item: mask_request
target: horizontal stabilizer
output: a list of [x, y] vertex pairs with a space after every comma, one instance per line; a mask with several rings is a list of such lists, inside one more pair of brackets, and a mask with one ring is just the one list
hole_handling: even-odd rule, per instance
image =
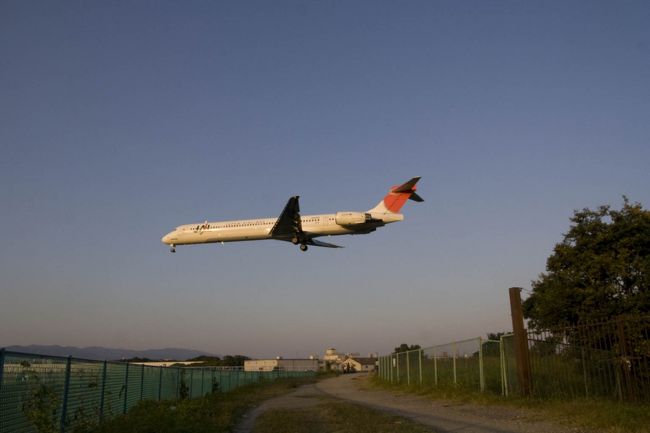
[[425, 201], [416, 193], [414, 192], [410, 195], [409, 199], [417, 202], [421, 202]]
[[421, 177], [415, 177], [403, 184], [391, 190], [391, 192], [398, 193], [409, 193], [413, 191], [414, 189], [415, 184], [419, 181]]

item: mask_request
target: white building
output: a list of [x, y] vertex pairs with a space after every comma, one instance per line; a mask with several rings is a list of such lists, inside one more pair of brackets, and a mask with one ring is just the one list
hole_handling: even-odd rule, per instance
[[287, 371], [318, 371], [319, 367], [319, 363], [318, 359], [287, 359], [278, 358], [274, 359], [246, 360], [244, 362], [244, 371], [274, 371], [278, 370]]
[[328, 348], [325, 352], [323, 359], [325, 362], [336, 363], [342, 362], [345, 358], [345, 355], [341, 354], [339, 354], [335, 348]]
[[366, 357], [349, 357], [344, 361], [343, 361], [339, 367], [342, 371], [365, 372], [369, 372], [375, 370], [378, 358], [374, 357], [364, 358]]

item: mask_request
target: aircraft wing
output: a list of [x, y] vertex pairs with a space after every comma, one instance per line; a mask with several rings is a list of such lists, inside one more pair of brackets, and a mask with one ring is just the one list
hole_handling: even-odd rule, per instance
[[341, 246], [337, 245], [320, 241], [313, 239], [315, 238], [310, 238], [305, 242], [309, 245], [321, 247], [332, 248], [344, 248]]
[[304, 242], [304, 244], [314, 246], [330, 248], [344, 248], [340, 246], [316, 240], [302, 230], [299, 203], [299, 196], [295, 196], [290, 198], [275, 224], [270, 232], [271, 237], [277, 239], [295, 242], [296, 238], [300, 242]]
[[270, 232], [271, 237], [276, 238], [292, 238], [302, 233], [299, 203], [299, 196], [293, 196], [288, 201], [279, 217]]

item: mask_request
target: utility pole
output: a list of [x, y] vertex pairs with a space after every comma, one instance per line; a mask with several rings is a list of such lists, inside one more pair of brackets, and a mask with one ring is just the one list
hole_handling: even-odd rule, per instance
[[521, 298], [521, 288], [517, 287], [510, 287], [509, 292], [513, 329], [514, 346], [517, 369], [518, 380], [520, 387], [520, 392], [522, 396], [527, 397], [531, 396], [532, 390], [532, 381], [528, 345], [528, 337], [526, 329], [524, 327], [524, 322]]

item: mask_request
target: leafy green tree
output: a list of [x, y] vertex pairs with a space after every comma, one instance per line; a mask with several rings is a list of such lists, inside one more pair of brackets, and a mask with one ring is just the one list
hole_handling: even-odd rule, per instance
[[246, 356], [240, 355], [235, 355], [233, 356], [229, 355], [225, 355], [222, 361], [222, 365], [227, 366], [243, 366], [245, 360], [249, 360], [250, 358]]
[[402, 343], [402, 344], [394, 349], [394, 352], [397, 353], [420, 349], [422, 347], [419, 345], [409, 345], [405, 343]]
[[202, 364], [196, 366], [243, 366], [245, 360], [249, 360], [250, 358], [246, 356], [242, 355], [226, 355], [222, 359], [218, 357], [208, 356], [201, 356], [190, 359], [190, 361], [201, 361]]
[[533, 293], [524, 303], [524, 314], [530, 321], [531, 327], [546, 328], [562, 325], [571, 325], [581, 322], [607, 319], [623, 314], [650, 313], [650, 211], [644, 210], [639, 203], [632, 204], [624, 197], [622, 210], [613, 210], [607, 205], [601, 206], [596, 210], [585, 209], [573, 212], [572, 225], [562, 241], [555, 246], [553, 254], [547, 259], [547, 271], [533, 282]]
[[499, 341], [501, 336], [505, 335], [507, 333], [503, 332], [499, 332], [493, 333], [489, 332], [488, 334], [487, 332], [487, 340]]

